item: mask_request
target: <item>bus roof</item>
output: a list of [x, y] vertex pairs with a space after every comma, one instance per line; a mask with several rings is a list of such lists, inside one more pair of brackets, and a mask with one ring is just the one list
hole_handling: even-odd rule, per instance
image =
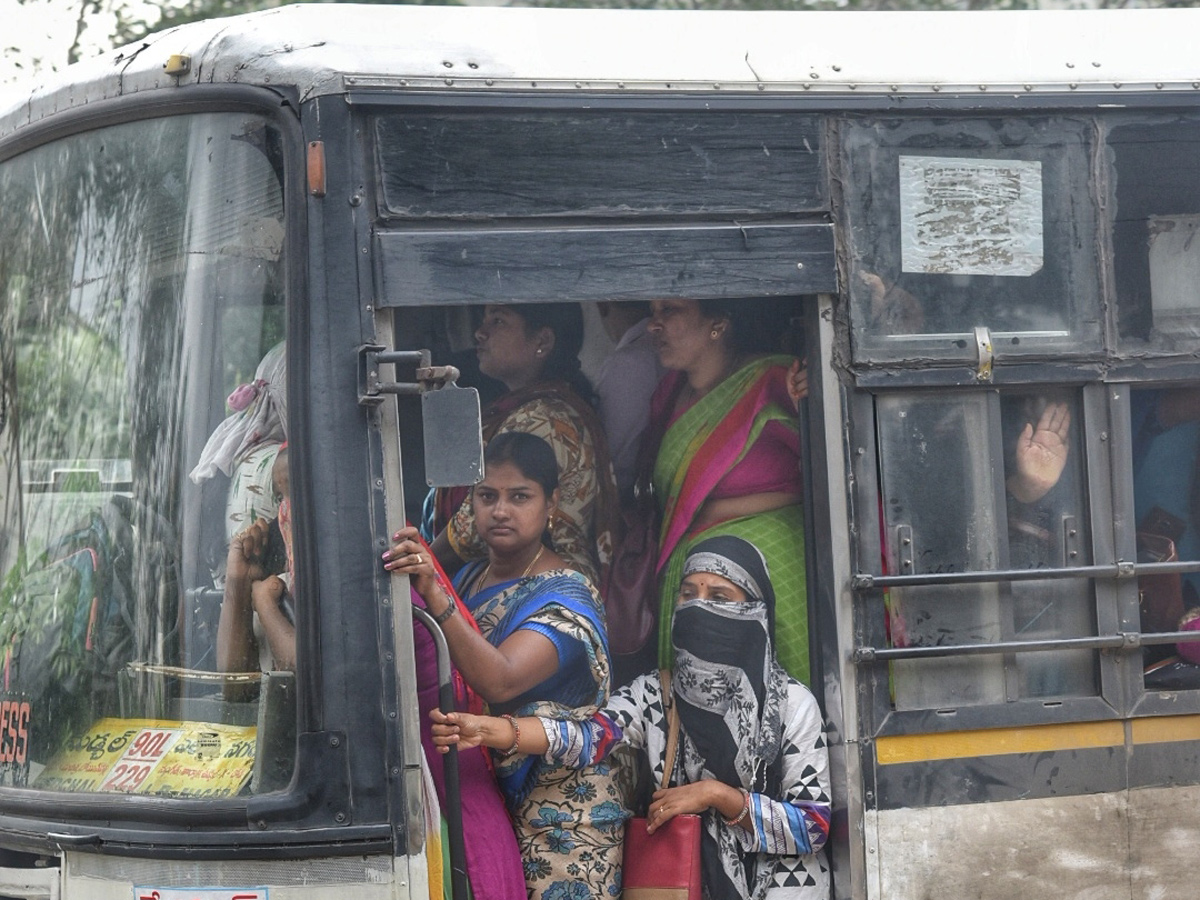
[[[44, 82], [10, 93], [10, 102], [0, 105], [0, 138], [23, 125], [103, 98], [201, 83], [293, 85], [302, 98], [372, 87], [446, 91], [610, 91], [674, 93], [757, 92], [892, 94], [983, 92], [1200, 91], [1200, 58], [1192, 42], [1200, 27], [1200, 9], [964, 12], [761, 12], [457, 7], [313, 3], [179, 26], [45, 77]], [[170, 62], [183, 68], [175, 76], [163, 70]]]

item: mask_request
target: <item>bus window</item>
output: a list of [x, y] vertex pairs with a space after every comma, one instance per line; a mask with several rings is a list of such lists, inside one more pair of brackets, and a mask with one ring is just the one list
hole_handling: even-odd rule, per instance
[[1107, 143], [1113, 187], [1113, 216], [1112, 233], [1115, 287], [1118, 299], [1118, 319], [1121, 341], [1138, 348], [1149, 344], [1164, 350], [1193, 348], [1200, 333], [1199, 303], [1194, 286], [1200, 281], [1200, 242], [1194, 239], [1200, 223], [1200, 164], [1194, 154], [1200, 136], [1200, 119], [1194, 114], [1167, 117], [1159, 116], [1120, 121], [1108, 134]]
[[1083, 120], [1052, 117], [1021, 119], [856, 119], [843, 123], [843, 166], [851, 266], [849, 286], [855, 359], [904, 360], [920, 349], [922, 357], [973, 359], [975, 327], [989, 328], [997, 355], [1099, 348], [1101, 337], [1095, 206], [1088, 183], [1091, 126]]
[[[1133, 487], [1139, 563], [1200, 561], [1200, 535], [1195, 522], [1200, 499], [1197, 495], [1197, 449], [1200, 444], [1200, 389], [1192, 384], [1164, 388], [1146, 388], [1131, 391]], [[1138, 577], [1140, 630], [1148, 634], [1178, 631], [1194, 609], [1200, 606], [1200, 572], [1146, 574]], [[1200, 662], [1200, 644], [1167, 644], [1146, 646], [1147, 686], [1200, 688], [1200, 668], [1190, 663]]]
[[[913, 575], [1016, 569], [1059, 569], [1085, 564], [1090, 557], [1083, 475], [1082, 444], [1078, 437], [1079, 403], [1075, 394], [1005, 392], [976, 392], [953, 398], [928, 393], [890, 394], [876, 399], [886, 571], [890, 574]], [[920, 585], [890, 589], [887, 599], [888, 625], [892, 646], [909, 647], [974, 644], [1094, 635], [1095, 616], [1087, 581], [1003, 580], [976, 584]], [[1057, 650], [1039, 653], [998, 654], [895, 661], [892, 669], [894, 702], [899, 710], [1003, 702], [1022, 698], [1095, 694], [1095, 660], [1090, 652]]]
[[[6, 530], [0, 536], [0, 643], [4, 648], [0, 715], [20, 741], [0, 751], [0, 781], [49, 790], [215, 798], [286, 779], [294, 748], [286, 747], [272, 769], [255, 756], [265, 723], [295, 728], [286, 713], [290, 675], [260, 689], [262, 670], [219, 673], [215, 647], [236, 483], [248, 454], [227, 428], [203, 478], [189, 480], [211, 435], [227, 420], [226, 396], [265, 391], [255, 368], [283, 338], [281, 141], [277, 130], [261, 117], [239, 113], [173, 117], [110, 127], [60, 139], [7, 162], [0, 175], [0, 197], [8, 214], [0, 221], [1, 375], [4, 416], [0, 455]], [[239, 515], [265, 516], [266, 506], [245, 506]]]

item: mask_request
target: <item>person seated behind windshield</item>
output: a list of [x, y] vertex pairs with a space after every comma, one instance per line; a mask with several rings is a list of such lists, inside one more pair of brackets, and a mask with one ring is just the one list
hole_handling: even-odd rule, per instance
[[295, 633], [291, 589], [292, 558], [291, 519], [287, 448], [285, 444], [277, 456], [272, 471], [274, 489], [281, 498], [276, 519], [260, 518], [233, 536], [229, 546], [217, 638], [217, 665], [220, 672], [293, 670], [295, 666]]
[[266, 353], [257, 367], [254, 381], [239, 386], [227, 397], [227, 404], [233, 412], [220, 423], [209, 438], [196, 465], [188, 476], [198, 486], [221, 473], [230, 478], [225, 517], [225, 541], [258, 519], [275, 517], [280, 496], [271, 490], [275, 458], [287, 439], [286, 376], [286, 344], [280, 341]]

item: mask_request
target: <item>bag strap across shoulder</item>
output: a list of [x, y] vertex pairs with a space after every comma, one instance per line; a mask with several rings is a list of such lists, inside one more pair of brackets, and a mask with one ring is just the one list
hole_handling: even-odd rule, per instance
[[660, 788], [664, 789], [668, 787], [670, 778], [673, 773], [678, 746], [679, 729], [680, 725], [678, 711], [676, 707], [671, 689], [671, 674], [669, 669], [660, 669], [659, 674], [663, 695], [663, 704], [668, 720], [668, 734], [665, 753], [664, 769]]

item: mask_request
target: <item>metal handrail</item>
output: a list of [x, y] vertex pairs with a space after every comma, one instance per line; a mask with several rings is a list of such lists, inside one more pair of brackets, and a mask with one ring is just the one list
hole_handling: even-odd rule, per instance
[[1113, 564], [1041, 569], [1013, 569], [903, 575], [877, 575], [869, 573], [856, 573], [851, 576], [851, 589], [859, 593], [896, 587], [929, 586], [987, 583], [1007, 581], [1019, 582], [1024, 581], [1063, 580], [1090, 578], [1107, 578], [1117, 580], [1126, 580], [1143, 575], [1200, 572], [1200, 561], [1151, 563], [1136, 563], [1119, 560]]
[[[453, 747], [450, 752], [443, 756], [443, 771], [446, 794], [446, 811], [451, 874], [451, 887], [454, 900], [468, 900], [469, 894], [466, 866], [458, 760], [458, 747]], [[412, 611], [414, 618], [422, 623], [433, 637], [437, 652], [437, 664], [439, 691], [439, 710], [444, 713], [456, 712], [450, 655], [444, 633], [433, 617], [426, 610], [414, 605]]]
[[994, 654], [1041, 652], [1069, 649], [1101, 650], [1126, 649], [1131, 650], [1146, 646], [1174, 643], [1188, 643], [1200, 641], [1200, 631], [1178, 631], [1158, 633], [1123, 632], [1111, 635], [1077, 638], [1064, 638], [1030, 641], [1004, 641], [974, 644], [943, 645], [924, 647], [893, 647], [889, 648], [857, 647], [851, 651], [851, 661], [861, 665], [882, 661]]

